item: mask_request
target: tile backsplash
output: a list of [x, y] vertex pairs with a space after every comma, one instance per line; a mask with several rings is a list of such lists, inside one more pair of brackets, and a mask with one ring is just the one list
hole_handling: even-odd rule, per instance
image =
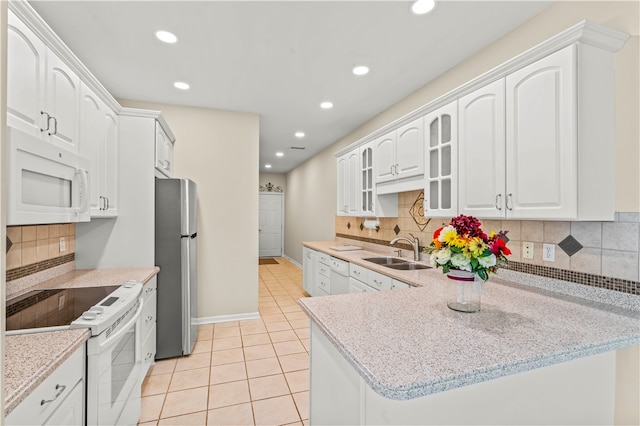
[[75, 224], [70, 223], [67, 224], [31, 225], [19, 226], [8, 226], [6, 230], [7, 240], [6, 267], [8, 275], [13, 270], [48, 261], [61, 257], [67, 257], [71, 254], [75, 253]]
[[[563, 273], [570, 271], [590, 276], [598, 276], [617, 279], [636, 287], [640, 290], [640, 263], [639, 259], [640, 245], [640, 213], [628, 213], [618, 212], [614, 222], [591, 222], [516, 220], [481, 220], [483, 229], [487, 232], [491, 231], [508, 230], [508, 246], [513, 253], [509, 258], [515, 269], [522, 270], [531, 273], [558, 270]], [[418, 224], [411, 215], [411, 208], [423, 191], [413, 191], [399, 194], [399, 218], [380, 218], [380, 226], [378, 230], [372, 230], [362, 227], [365, 218], [337, 216], [335, 231], [337, 236], [386, 245], [395, 237], [408, 237], [412, 234], [419, 238], [421, 246], [430, 244], [433, 233], [437, 228], [449, 222], [450, 218], [431, 218], [425, 228], [424, 223]], [[555, 261], [551, 262], [542, 260], [544, 243], [555, 245]], [[533, 259], [522, 259], [522, 244], [525, 241], [534, 243], [534, 252]], [[400, 248], [411, 248], [407, 245]]]

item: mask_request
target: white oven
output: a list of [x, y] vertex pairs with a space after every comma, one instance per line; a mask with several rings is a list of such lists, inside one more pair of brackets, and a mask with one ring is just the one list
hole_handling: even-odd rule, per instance
[[89, 202], [89, 186], [88, 177], [89, 160], [67, 151], [14, 128], [8, 127], [7, 198], [7, 225], [40, 224], [55, 223], [90, 221]]
[[86, 425], [136, 425], [140, 416], [141, 406], [141, 391], [140, 384], [143, 366], [139, 318], [143, 309], [143, 300], [141, 296], [142, 284], [134, 282], [127, 282], [99, 303], [92, 307], [79, 318], [71, 323], [72, 328], [91, 328], [92, 335], [87, 342]]

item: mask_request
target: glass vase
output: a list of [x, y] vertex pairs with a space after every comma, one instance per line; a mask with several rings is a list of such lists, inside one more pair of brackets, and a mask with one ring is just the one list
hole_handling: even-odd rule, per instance
[[481, 305], [481, 297], [483, 282], [479, 278], [476, 273], [459, 270], [450, 270], [447, 274], [448, 278], [455, 281], [455, 289], [451, 298], [447, 304], [449, 308], [456, 311], [469, 313], [480, 311]]

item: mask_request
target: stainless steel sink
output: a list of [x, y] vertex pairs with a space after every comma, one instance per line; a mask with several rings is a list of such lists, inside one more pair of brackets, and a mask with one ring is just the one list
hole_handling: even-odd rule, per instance
[[426, 265], [415, 263], [411, 263], [407, 262], [405, 263], [392, 264], [384, 265], [386, 267], [399, 270], [413, 270], [430, 269], [431, 267]]
[[380, 265], [386, 266], [393, 265], [405, 264], [408, 263], [407, 261], [402, 259], [387, 256], [385, 257], [380, 257], [364, 258], [363, 260]]

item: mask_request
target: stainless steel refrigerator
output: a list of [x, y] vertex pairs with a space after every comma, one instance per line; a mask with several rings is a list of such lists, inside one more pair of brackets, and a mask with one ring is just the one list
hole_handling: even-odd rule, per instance
[[155, 182], [155, 264], [161, 268], [157, 278], [157, 321], [156, 326], [157, 348], [155, 360], [185, 355], [192, 353], [197, 334], [197, 270], [196, 185], [191, 179], [162, 179], [158, 178]]

